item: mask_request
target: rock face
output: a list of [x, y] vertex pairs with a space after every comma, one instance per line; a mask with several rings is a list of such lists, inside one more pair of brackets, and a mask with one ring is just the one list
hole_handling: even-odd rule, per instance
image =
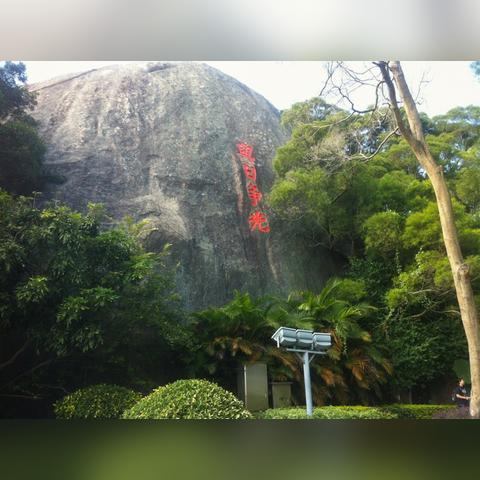
[[279, 123], [279, 112], [262, 97], [234, 79], [204, 64], [191, 63], [156, 64], [108, 67], [52, 80], [32, 87], [38, 94], [38, 104], [34, 114], [40, 125], [40, 131], [48, 147], [46, 163], [50, 171], [64, 177], [65, 183], [49, 185], [45, 197], [59, 200], [84, 211], [88, 202], [104, 203], [115, 220], [130, 214], [136, 221], [149, 219], [151, 230], [145, 241], [149, 249], [161, 249], [166, 242], [173, 244], [171, 259], [179, 263], [177, 283], [187, 308], [194, 309], [223, 304], [231, 299], [235, 289], [258, 295], [266, 293], [285, 293], [291, 289], [318, 288], [334, 270], [334, 264], [328, 255], [313, 257], [306, 247], [293, 242], [273, 224], [270, 234], [249, 231], [248, 218], [251, 209], [240, 159], [236, 152], [236, 142], [244, 142], [253, 145], [257, 168], [257, 185], [263, 193], [267, 193], [273, 181], [272, 160], [276, 150], [287, 138]]

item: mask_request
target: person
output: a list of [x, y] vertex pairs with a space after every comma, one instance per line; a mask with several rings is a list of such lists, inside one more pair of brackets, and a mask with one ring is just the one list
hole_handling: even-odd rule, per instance
[[458, 383], [458, 384], [453, 393], [455, 403], [456, 403], [457, 407], [468, 407], [469, 405], [470, 396], [468, 396], [468, 393], [465, 387], [465, 382], [463, 378], [461, 378]]

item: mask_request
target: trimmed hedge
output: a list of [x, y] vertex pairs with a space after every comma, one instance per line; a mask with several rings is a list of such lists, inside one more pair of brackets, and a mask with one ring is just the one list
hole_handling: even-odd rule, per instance
[[354, 406], [330, 406], [314, 408], [312, 417], [307, 417], [304, 407], [299, 407], [272, 409], [267, 410], [256, 415], [257, 419], [327, 419], [331, 420], [342, 419], [358, 419], [381, 420], [404, 419], [431, 419], [433, 415], [453, 407], [450, 405], [396, 405], [398, 404], [376, 407]]
[[135, 405], [125, 412], [122, 418], [127, 419], [249, 419], [253, 416], [245, 409], [243, 403], [231, 393], [215, 384], [204, 380], [191, 379], [189, 380], [180, 380], [158, 388], [135, 404]]
[[98, 384], [78, 390], [58, 401], [54, 405], [54, 411], [57, 419], [113, 419], [120, 418], [123, 412], [134, 405], [142, 396], [138, 393], [121, 386], [104, 384]]
[[[381, 408], [377, 407], [353, 406], [329, 406], [314, 408], [313, 412], [312, 419], [326, 419], [330, 420], [341, 419], [392, 419], [396, 418], [394, 414], [388, 412], [384, 412]], [[267, 419], [309, 419], [306, 414], [305, 407], [288, 408], [270, 409], [258, 415], [258, 418]]]
[[461, 408], [455, 407], [447, 409], [444, 409], [435, 413], [433, 416], [434, 419], [469, 419], [474, 420], [470, 415], [468, 407], [459, 407]]
[[418, 404], [395, 404], [393, 405], [387, 405], [382, 407], [382, 409], [394, 414], [401, 419], [432, 419], [434, 415], [439, 414], [437, 413], [447, 411], [457, 407], [454, 405], [440, 405]]

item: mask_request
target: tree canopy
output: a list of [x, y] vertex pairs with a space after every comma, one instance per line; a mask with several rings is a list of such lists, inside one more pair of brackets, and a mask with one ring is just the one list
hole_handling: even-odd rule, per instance
[[14, 194], [28, 195], [35, 191], [41, 191], [44, 184], [45, 176], [42, 163], [45, 152], [45, 147], [37, 132], [36, 123], [29, 113], [35, 107], [35, 95], [29, 91], [26, 85], [27, 77], [24, 63], [16, 63], [7, 61], [0, 68], [0, 187]]
[[[452, 278], [446, 258], [436, 202], [431, 184], [404, 139], [396, 134], [386, 140], [386, 120], [375, 129], [367, 126], [375, 125], [370, 114], [351, 114], [322, 106], [325, 116], [304, 115], [320, 100], [313, 100], [285, 112], [284, 117], [293, 128], [291, 140], [278, 150], [274, 162], [277, 178], [268, 200], [278, 222], [288, 220], [291, 236], [299, 236], [342, 255], [345, 263], [344, 275], [364, 283], [367, 293], [367, 299], [377, 307], [375, 335], [389, 349], [395, 372], [393, 383], [399, 388], [415, 387], [453, 372], [454, 360], [466, 357], [466, 348]], [[453, 205], [462, 248], [473, 270], [472, 277], [475, 289], [480, 287], [477, 266], [480, 262], [479, 183], [480, 108], [473, 106], [455, 108], [444, 115], [432, 118], [421, 115], [430, 149], [443, 167], [453, 198]], [[367, 151], [375, 151], [376, 155], [365, 158], [365, 145], [370, 145]]]
[[[35, 208], [35, 198], [14, 197], [0, 190], [0, 329], [0, 397], [15, 395], [36, 397], [51, 394], [50, 387], [77, 387], [86, 381], [115, 380], [139, 386], [163, 377], [159, 364], [170, 365], [175, 356], [168, 360], [168, 354], [176, 343], [185, 341], [175, 303], [176, 299], [170, 270], [165, 266], [166, 248], [163, 253], [145, 252], [136, 238], [140, 228], [127, 221], [116, 228], [104, 229], [100, 226], [105, 214], [100, 206], [91, 204], [86, 214], [75, 212], [65, 206], [48, 206], [42, 209]], [[168, 367], [162, 373], [169, 379]]]

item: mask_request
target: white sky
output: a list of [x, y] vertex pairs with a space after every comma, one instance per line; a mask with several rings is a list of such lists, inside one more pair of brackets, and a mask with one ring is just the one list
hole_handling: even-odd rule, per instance
[[[305, 62], [253, 61], [224, 61], [208, 62], [206, 63], [237, 79], [262, 95], [280, 110], [286, 109], [296, 102], [303, 101], [318, 95], [325, 77], [324, 62], [309, 61]], [[470, 67], [470, 62], [450, 61], [446, 62], [434, 61], [427, 62], [418, 61], [414, 62], [402, 62], [406, 78], [413, 92], [417, 92], [423, 75], [429, 82], [422, 84], [420, 109], [431, 116], [445, 113], [453, 107], [480, 103], [480, 82], [474, 77]], [[25, 61], [29, 83], [40, 82], [57, 76], [120, 63], [140, 63], [142, 62], [94, 61], [76, 61], [72, 62], [56, 61]], [[359, 93], [359, 105], [372, 103], [372, 92]]]

